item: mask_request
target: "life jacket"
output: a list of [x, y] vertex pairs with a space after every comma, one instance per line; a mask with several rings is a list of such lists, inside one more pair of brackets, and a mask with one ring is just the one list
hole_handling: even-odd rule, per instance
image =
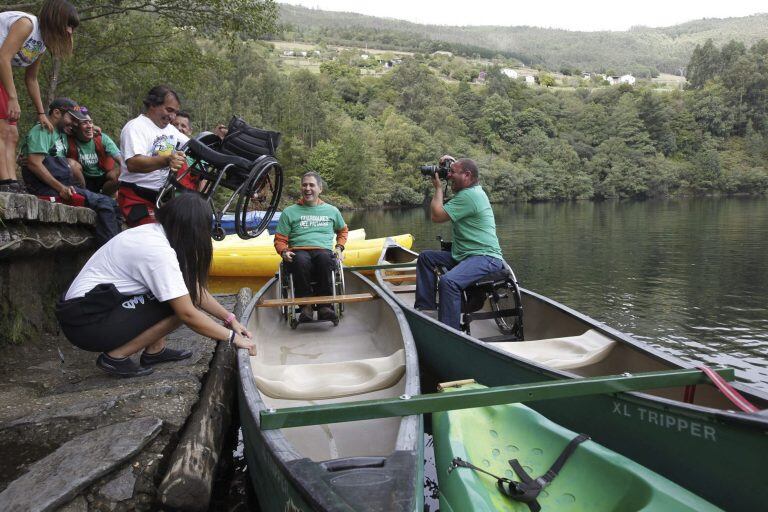
[[[114, 168], [116, 163], [113, 157], [106, 152], [104, 146], [101, 133], [97, 133], [93, 138], [98, 158], [98, 165], [100, 169], [106, 173], [112, 171]], [[72, 136], [68, 136], [68, 146], [67, 157], [79, 161], [79, 151], [77, 145], [76, 137]]]

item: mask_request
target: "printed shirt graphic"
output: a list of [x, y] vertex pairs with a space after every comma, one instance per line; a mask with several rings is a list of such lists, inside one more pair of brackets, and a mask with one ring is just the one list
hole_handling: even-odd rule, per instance
[[67, 148], [65, 136], [55, 128], [53, 132], [49, 132], [39, 124], [35, 124], [28, 133], [25, 139], [21, 152], [26, 156], [33, 154], [41, 154], [47, 156], [62, 157], [66, 157]]
[[[98, 163], [98, 155], [96, 149], [96, 145], [93, 139], [87, 142], [83, 142], [77, 139], [76, 143], [78, 150], [78, 161], [82, 164], [84, 176], [92, 177], [99, 177], [105, 174], [105, 170], [100, 169]], [[104, 146], [105, 152], [113, 157], [120, 157], [120, 151], [112, 139], [104, 133], [102, 133], [102, 142]]]
[[174, 150], [187, 142], [190, 139], [170, 124], [161, 129], [148, 117], [142, 114], [128, 122], [122, 129], [120, 151], [123, 156], [123, 165], [121, 169], [120, 181], [133, 183], [142, 187], [154, 190], [159, 190], [165, 185], [170, 169], [166, 167], [147, 173], [137, 173], [129, 172], [125, 162], [134, 156], [139, 155], [149, 156], [170, 155]]
[[333, 249], [335, 238], [335, 232], [346, 225], [338, 209], [334, 205], [323, 203], [312, 207], [304, 205], [295, 204], [288, 207], [282, 212], [275, 231], [288, 237], [290, 247], [313, 247]]
[[496, 233], [495, 218], [488, 198], [481, 186], [477, 185], [460, 190], [443, 208], [452, 220], [452, 257], [459, 262], [470, 256], [483, 255], [490, 256], [502, 259], [502, 254]]
[[35, 16], [19, 11], [9, 11], [0, 14], [0, 46], [4, 42], [9, 32], [12, 25], [21, 18], [27, 18], [31, 20], [33, 24], [33, 28], [31, 33], [24, 42], [21, 49], [11, 58], [11, 65], [15, 67], [27, 67], [36, 61], [46, 50], [39, 28], [39, 23]]

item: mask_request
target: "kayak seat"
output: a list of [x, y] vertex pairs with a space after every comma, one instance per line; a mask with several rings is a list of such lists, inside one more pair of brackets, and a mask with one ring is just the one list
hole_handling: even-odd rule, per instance
[[315, 364], [273, 365], [263, 364], [255, 357], [251, 357], [251, 366], [258, 390], [272, 398], [296, 400], [322, 400], [367, 393], [387, 388], [398, 382], [405, 373], [405, 350], [401, 349], [388, 356], [358, 360]]
[[493, 342], [487, 344], [519, 357], [534, 361], [542, 365], [557, 369], [574, 369], [597, 363], [605, 359], [618, 342], [593, 329], [591, 329], [578, 336], [562, 337], [520, 342]]

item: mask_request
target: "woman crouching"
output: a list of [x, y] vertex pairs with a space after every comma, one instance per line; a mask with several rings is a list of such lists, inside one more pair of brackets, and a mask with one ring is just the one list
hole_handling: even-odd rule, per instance
[[[101, 352], [96, 361], [98, 367], [111, 374], [126, 377], [146, 375], [152, 372], [151, 364], [181, 360], [193, 355], [190, 350], [176, 350], [166, 347], [166, 336], [183, 323], [199, 334], [244, 348], [255, 354], [255, 346], [251, 340], [251, 334], [223, 307], [209, 293], [206, 287], [213, 250], [210, 236], [211, 210], [207, 202], [197, 194], [180, 194], [157, 211], [157, 224], [148, 224], [123, 231], [98, 250], [89, 260], [56, 306], [56, 315], [65, 335], [76, 346], [87, 351]], [[142, 350], [139, 365], [129, 357]], [[224, 325], [219, 325], [202, 311], [222, 320]]]

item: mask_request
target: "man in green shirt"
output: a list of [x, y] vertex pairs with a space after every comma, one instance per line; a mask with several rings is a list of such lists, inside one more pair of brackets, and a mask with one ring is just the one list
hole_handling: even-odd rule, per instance
[[[282, 212], [276, 228], [274, 244], [276, 250], [286, 264], [293, 277], [296, 297], [319, 296], [329, 296], [333, 294], [331, 276], [334, 263], [334, 251], [341, 259], [347, 238], [348, 229], [338, 209], [334, 206], [324, 202], [318, 197], [323, 189], [323, 179], [315, 172], [307, 172], [301, 179], [302, 196], [298, 203], [285, 208]], [[318, 304], [318, 320], [336, 320], [336, 314], [328, 304]], [[304, 308], [300, 316], [300, 321], [312, 321], [312, 306]], [[312, 281], [317, 282], [313, 288]]]
[[441, 158], [441, 162], [452, 162], [447, 178], [455, 195], [444, 205], [442, 185], [436, 172], [432, 179], [435, 192], [430, 204], [431, 221], [438, 223], [452, 221], [452, 247], [450, 252], [430, 250], [422, 252], [417, 261], [417, 279], [415, 299], [415, 308], [422, 310], [436, 310], [435, 298], [437, 281], [434, 269], [438, 266], [445, 266], [449, 271], [441, 277], [439, 283], [439, 296], [438, 319], [443, 323], [458, 330], [461, 322], [461, 294], [464, 289], [490, 273], [502, 270], [505, 266], [496, 233], [495, 219], [488, 197], [478, 183], [479, 171], [475, 162], [467, 158], [455, 160], [447, 155]]
[[86, 188], [91, 191], [111, 196], [116, 193], [122, 160], [121, 154], [115, 143], [106, 133], [96, 132], [94, 128], [94, 123], [86, 106], [80, 106], [80, 112], [83, 117], [78, 124], [71, 127], [72, 134], [67, 137], [68, 146], [67, 157], [78, 162], [82, 168]]

